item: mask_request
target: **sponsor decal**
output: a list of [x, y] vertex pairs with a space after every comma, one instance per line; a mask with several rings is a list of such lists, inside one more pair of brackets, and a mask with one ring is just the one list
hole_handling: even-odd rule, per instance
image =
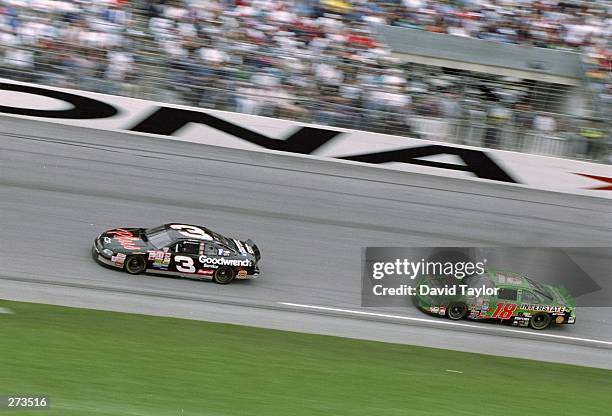
[[247, 278], [247, 271], [245, 270], [240, 270], [237, 275], [237, 278]]
[[104, 238], [103, 237], [104, 243], [109, 244], [110, 244], [112, 240], [108, 237], [106, 236]]
[[163, 268], [167, 268], [171, 260], [171, 253], [166, 249], [162, 250], [156, 250], [148, 251], [149, 256], [147, 260], [152, 261], [152, 267]]
[[479, 319], [488, 318], [488, 316], [486, 316], [486, 312], [488, 308], [488, 304], [483, 304], [481, 299], [476, 304], [472, 304], [469, 309], [470, 311], [469, 318], [474, 319]]
[[106, 233], [113, 235], [113, 239], [114, 239], [124, 248], [130, 250], [137, 250], [141, 247], [135, 243], [141, 242], [141, 240], [133, 235], [131, 232], [121, 228], [109, 231]]
[[522, 304], [521, 309], [533, 311], [539, 311], [555, 313], [564, 313], [567, 309], [566, 307], [562, 306], [539, 305], [531, 304]]
[[525, 327], [528, 326], [530, 319], [529, 317], [515, 316], [512, 322], [512, 325], [515, 326]]
[[199, 259], [201, 263], [207, 265], [205, 266], [212, 265], [223, 266], [248, 267], [252, 266], [252, 262], [247, 259], [231, 259], [202, 256], [201, 255]]
[[124, 263], [127, 256], [126, 255], [122, 253], [119, 253], [114, 256], [111, 257], [111, 261], [112, 261], [116, 264], [122, 266]]
[[197, 272], [197, 274], [201, 275], [205, 275], [209, 276], [213, 275], [214, 271], [213, 269], [199, 269]]

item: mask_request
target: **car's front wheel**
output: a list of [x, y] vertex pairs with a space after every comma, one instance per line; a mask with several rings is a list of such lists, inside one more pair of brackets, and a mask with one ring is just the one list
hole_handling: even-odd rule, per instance
[[449, 319], [454, 320], [460, 320], [465, 318], [467, 314], [468, 309], [466, 304], [461, 302], [455, 302], [457, 303], [452, 303], [448, 306], [446, 314]]
[[531, 319], [530, 320], [530, 325], [533, 329], [540, 330], [547, 328], [551, 322], [551, 317], [549, 314], [545, 313], [540, 313], [533, 315]]
[[139, 274], [145, 271], [146, 267], [146, 259], [142, 256], [137, 255], [133, 256], [128, 256], [125, 261], [125, 270], [130, 274]]
[[215, 272], [213, 276], [213, 279], [216, 283], [221, 284], [227, 284], [231, 283], [234, 279], [235, 277], [235, 273], [233, 269], [229, 267], [219, 267]]

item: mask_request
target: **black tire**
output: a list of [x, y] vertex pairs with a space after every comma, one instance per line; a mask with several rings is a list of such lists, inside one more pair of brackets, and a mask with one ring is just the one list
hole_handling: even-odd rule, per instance
[[146, 268], [146, 261], [144, 257], [139, 255], [135, 255], [133, 256], [128, 256], [125, 261], [124, 266], [127, 273], [136, 275], [144, 272]]
[[229, 284], [234, 280], [235, 276], [235, 272], [233, 268], [227, 267], [219, 267], [215, 272], [213, 276], [214, 281], [219, 284]]
[[537, 313], [531, 317], [529, 324], [530, 324], [531, 328], [538, 330], [542, 330], [548, 327], [551, 323], [552, 319], [550, 315], [546, 313]]
[[461, 302], [456, 302], [450, 304], [447, 308], [446, 315], [449, 319], [454, 320], [460, 320], [464, 319], [467, 315], [468, 309], [466, 304]]

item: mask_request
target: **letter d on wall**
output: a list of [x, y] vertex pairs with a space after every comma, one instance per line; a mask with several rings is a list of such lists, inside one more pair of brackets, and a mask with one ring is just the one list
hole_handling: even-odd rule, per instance
[[111, 117], [118, 114], [118, 110], [112, 105], [90, 98], [81, 96], [74, 94], [48, 89], [8, 83], [0, 83], [0, 90], [8, 91], [12, 91], [41, 96], [60, 100], [71, 104], [73, 108], [62, 110], [46, 110], [0, 105], [0, 113], [13, 114], [38, 117], [61, 119], [95, 119]]

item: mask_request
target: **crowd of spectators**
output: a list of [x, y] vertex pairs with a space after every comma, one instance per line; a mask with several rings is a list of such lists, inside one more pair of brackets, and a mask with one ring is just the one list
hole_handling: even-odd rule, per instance
[[403, 0], [389, 17], [391, 24], [460, 36], [472, 37], [509, 43], [527, 44], [545, 48], [565, 48], [574, 49], [586, 46], [606, 46], [612, 35], [612, 18], [610, 14], [612, 7], [609, 1], [535, 0], [459, 0], [455, 1]]
[[[598, 122], [578, 127], [545, 113], [534, 115], [535, 106], [524, 94], [492, 100], [466, 88], [456, 75], [433, 76], [424, 68], [400, 62], [372, 35], [371, 25], [388, 24], [504, 42], [527, 43], [534, 46], [579, 49], [585, 51], [585, 63], [594, 93], [604, 102], [610, 102], [612, 75], [609, 71], [612, 22], [603, 3], [570, 4], [555, 0], [403, 0], [131, 0], [0, 0], [0, 76], [49, 84], [268, 116], [282, 117], [325, 124], [418, 136], [423, 130], [414, 123], [417, 116], [458, 121], [452, 125], [453, 136], [463, 140], [475, 131], [468, 124], [480, 125], [479, 141], [488, 146], [530, 151], [526, 137], [536, 138], [562, 131], [577, 138], [569, 151], [574, 156], [601, 159], [604, 146], [590, 146], [591, 139], [581, 132], [606, 129]], [[503, 132], [513, 130], [511, 142]], [[437, 131], [423, 138], [447, 134]]]

